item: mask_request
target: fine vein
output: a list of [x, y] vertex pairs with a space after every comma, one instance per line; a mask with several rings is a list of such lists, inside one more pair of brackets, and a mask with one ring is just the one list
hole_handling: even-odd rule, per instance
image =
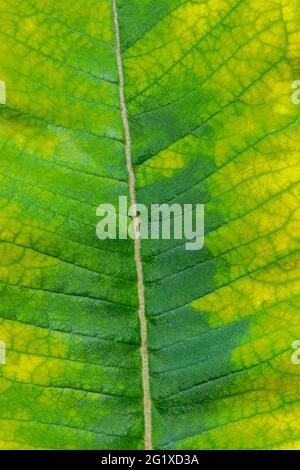
[[[145, 302], [142, 259], [141, 258], [141, 241], [139, 236], [136, 236], [134, 242], [135, 264], [136, 264], [138, 291], [140, 328], [141, 332], [141, 351], [144, 406], [145, 438], [145, 450], [152, 450], [151, 427], [151, 401], [149, 377], [149, 364], [147, 344], [147, 322], [145, 310]], [[122, 62], [119, 23], [118, 12], [116, 0], [112, 0], [116, 41], [116, 55], [119, 79], [120, 95], [120, 100], [123, 124], [125, 136], [125, 149], [127, 168], [129, 176], [130, 199], [132, 207], [136, 207], [135, 180], [135, 176], [132, 163], [131, 146], [131, 139], [127, 111], [124, 86], [124, 78]], [[132, 217], [134, 227], [138, 228], [138, 218], [136, 214]]]

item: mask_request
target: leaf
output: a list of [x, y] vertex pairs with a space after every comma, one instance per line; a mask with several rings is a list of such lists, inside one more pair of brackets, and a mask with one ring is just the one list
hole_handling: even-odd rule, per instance
[[[0, 340], [6, 342], [6, 364], [0, 366], [0, 448], [7, 449], [142, 449], [151, 445], [156, 449], [235, 449], [300, 448], [299, 411], [300, 370], [291, 360], [293, 343], [300, 336], [299, 307], [299, 108], [292, 103], [292, 83], [299, 78], [299, 0], [280, 1], [238, 0], [160, 0], [91, 0], [72, 2], [2, 0], [1, 5], [0, 79], [6, 83], [6, 105], [0, 107], [0, 220]], [[119, 196], [133, 195], [142, 204], [160, 203], [205, 204], [206, 242], [202, 251], [185, 251], [185, 240], [162, 241], [98, 240], [96, 236], [96, 209], [102, 202], [117, 205]], [[127, 169], [135, 174], [134, 187]]]

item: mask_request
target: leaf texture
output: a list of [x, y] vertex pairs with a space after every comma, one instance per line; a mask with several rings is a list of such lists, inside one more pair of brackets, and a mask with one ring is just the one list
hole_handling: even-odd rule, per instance
[[[299, 108], [291, 102], [292, 82], [299, 77], [299, 0], [116, 0], [126, 105], [137, 201], [148, 206], [153, 203], [205, 204], [205, 247], [202, 251], [186, 252], [185, 241], [142, 241], [141, 252], [147, 324], [147, 357], [150, 374], [151, 412], [151, 440], [154, 449], [300, 449], [299, 415], [300, 369], [291, 362], [291, 343], [300, 338], [299, 301]], [[6, 364], [0, 366], [0, 445], [1, 449], [144, 449], [145, 430], [139, 304], [134, 242], [127, 240], [97, 240], [95, 208], [103, 202], [117, 205], [119, 196], [130, 195], [116, 43], [114, 4], [108, 0], [53, 1], [2, 0], [0, 7], [0, 80], [6, 81], [7, 103], [0, 107], [0, 338], [7, 346]]]

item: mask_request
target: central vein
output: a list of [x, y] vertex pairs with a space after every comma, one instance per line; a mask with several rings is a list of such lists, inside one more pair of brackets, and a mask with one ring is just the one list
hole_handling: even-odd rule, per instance
[[[141, 349], [142, 371], [144, 402], [145, 441], [145, 450], [152, 450], [151, 427], [151, 401], [149, 375], [149, 363], [147, 343], [147, 322], [145, 310], [145, 302], [142, 259], [141, 258], [141, 241], [139, 237], [135, 237], [134, 244], [135, 261], [137, 274], [139, 309], [139, 315], [141, 335]], [[120, 96], [120, 100], [123, 124], [125, 136], [125, 150], [127, 166], [129, 177], [129, 184], [131, 205], [136, 206], [135, 181], [135, 176], [132, 163], [130, 130], [129, 126], [124, 86], [124, 76], [122, 62], [118, 13], [116, 0], [111, 0], [113, 8], [115, 33], [116, 39], [116, 52], [119, 80]], [[135, 228], [138, 224], [138, 218], [136, 214], [133, 217], [133, 224]]]

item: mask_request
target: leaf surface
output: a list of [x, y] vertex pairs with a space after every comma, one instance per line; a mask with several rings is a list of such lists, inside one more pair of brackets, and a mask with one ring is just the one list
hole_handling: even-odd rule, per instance
[[[299, 108], [291, 102], [292, 82], [299, 78], [299, 0], [204, 0], [117, 0], [118, 23], [126, 105], [131, 141], [130, 147], [137, 201], [148, 206], [153, 203], [205, 204], [206, 245], [202, 251], [185, 251], [185, 241], [142, 241], [141, 252], [147, 324], [147, 357], [150, 373], [152, 447], [159, 449], [257, 449], [300, 448], [299, 413], [300, 369], [291, 361], [293, 341], [299, 339]], [[96, 209], [100, 203], [118, 204], [118, 197], [130, 195], [120, 83], [113, 2], [100, 0], [70, 2], [2, 0], [0, 8], [0, 80], [6, 81], [7, 103], [0, 108], [0, 297], [0, 339], [7, 344], [6, 365], [0, 365], [0, 445], [2, 449], [144, 449], [145, 421], [139, 304], [134, 242], [127, 240], [98, 240], [96, 236]]]

